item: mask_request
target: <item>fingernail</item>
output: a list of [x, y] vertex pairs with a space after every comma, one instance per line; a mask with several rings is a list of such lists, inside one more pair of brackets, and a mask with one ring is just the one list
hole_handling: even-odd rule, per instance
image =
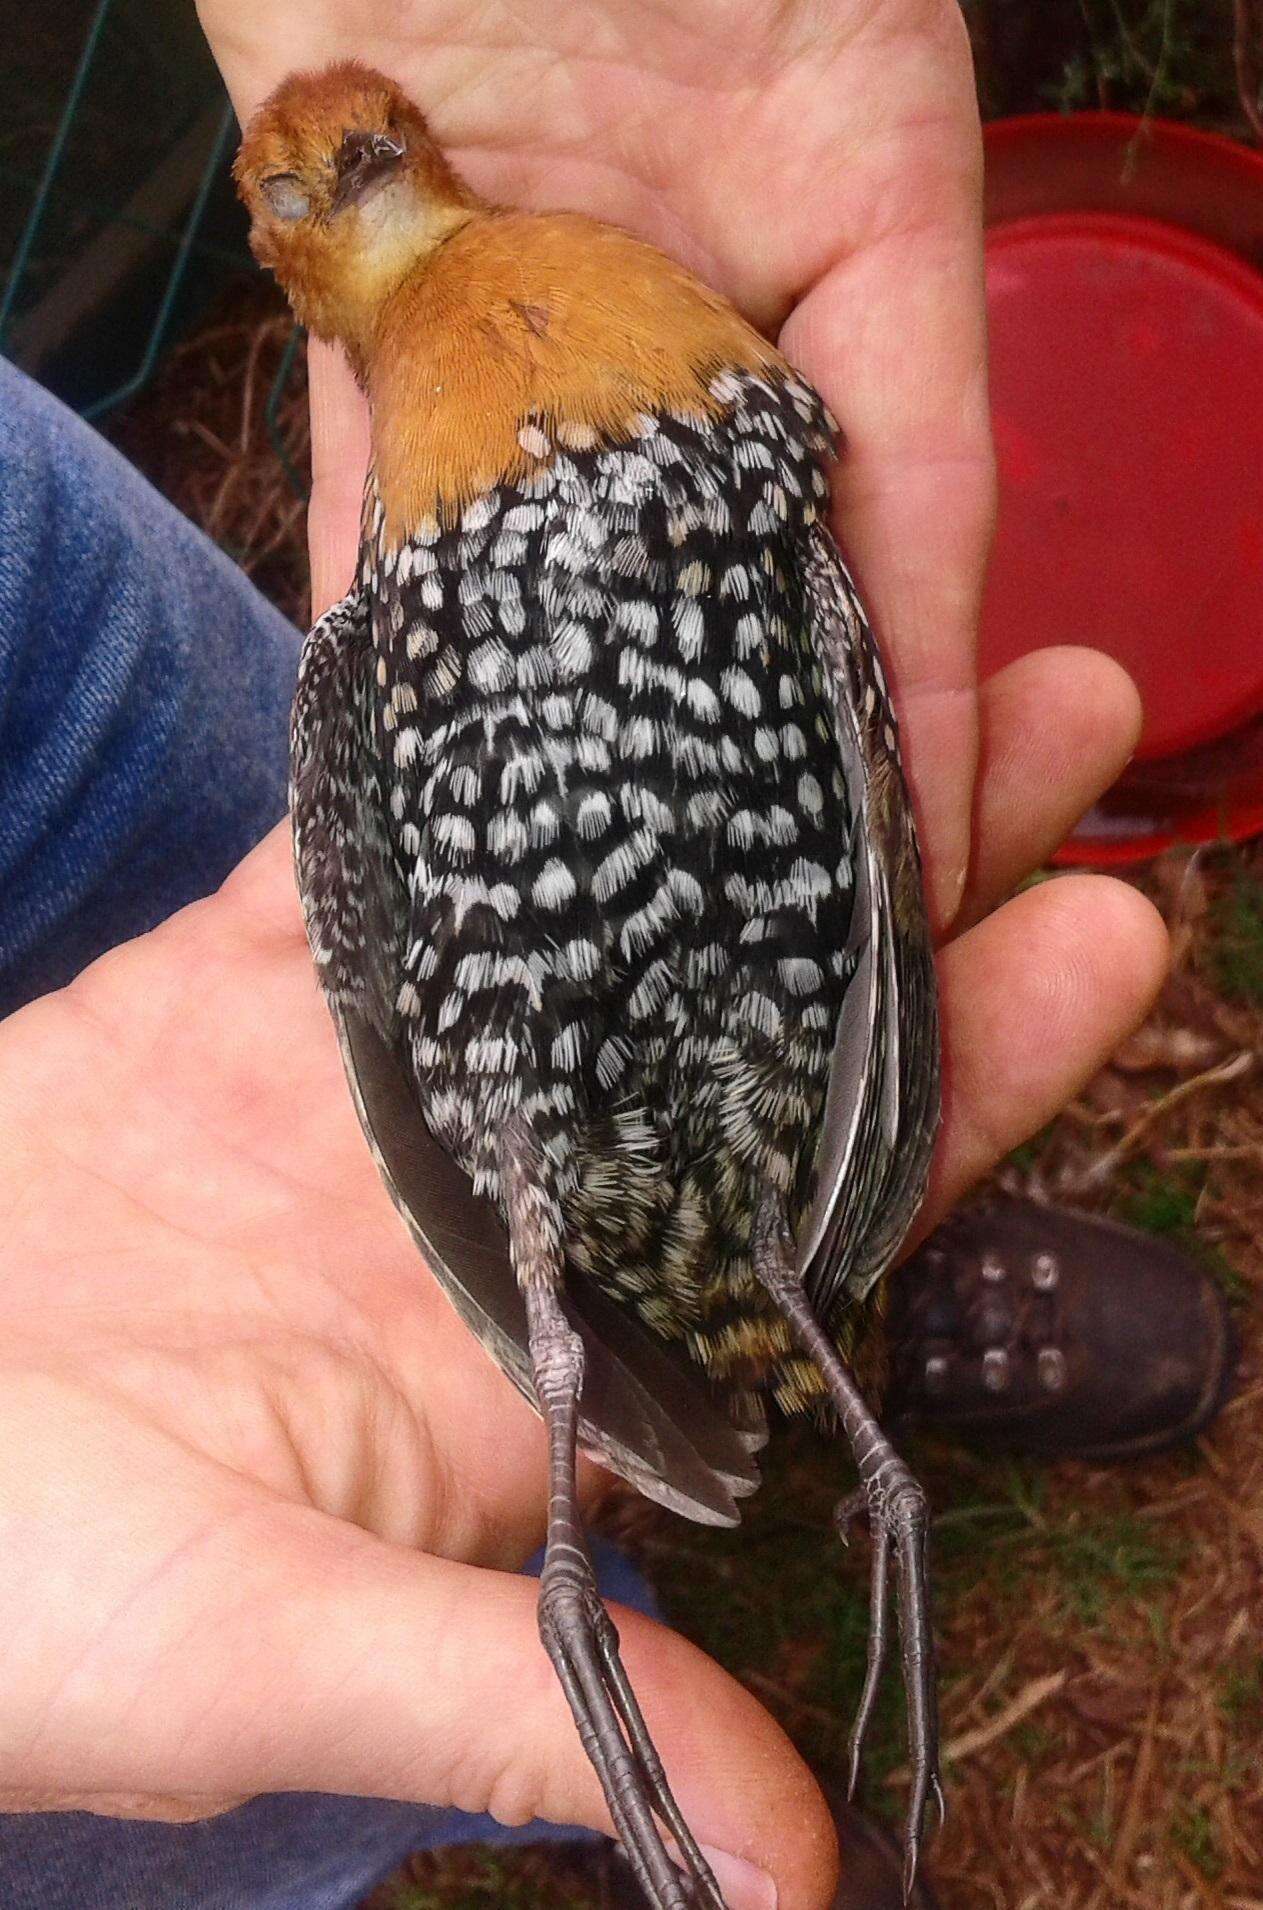
[[933, 903], [933, 912], [937, 926], [943, 928], [950, 926], [958, 911], [964, 895], [968, 873], [968, 864], [962, 864], [955, 868], [941, 868], [935, 872], [931, 886]]
[[776, 1883], [769, 1873], [741, 1857], [701, 1844], [702, 1853], [711, 1867], [729, 1910], [777, 1910], [779, 1897]]

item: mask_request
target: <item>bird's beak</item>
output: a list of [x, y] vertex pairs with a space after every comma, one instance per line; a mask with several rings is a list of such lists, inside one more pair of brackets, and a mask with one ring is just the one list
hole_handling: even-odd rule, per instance
[[393, 174], [401, 164], [405, 150], [402, 143], [380, 134], [349, 132], [343, 138], [337, 161], [337, 183], [332, 201], [335, 212], [359, 201], [371, 190]]

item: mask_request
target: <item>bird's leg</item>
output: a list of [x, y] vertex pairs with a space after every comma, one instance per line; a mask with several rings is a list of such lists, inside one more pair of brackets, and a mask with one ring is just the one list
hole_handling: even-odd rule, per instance
[[[541, 1578], [539, 1621], [541, 1637], [568, 1699], [585, 1749], [599, 1777], [616, 1830], [637, 1879], [654, 1910], [726, 1910], [720, 1889], [675, 1801], [620, 1659], [618, 1635], [598, 1590], [579, 1515], [576, 1476], [578, 1413], [584, 1366], [583, 1346], [560, 1303], [561, 1251], [543, 1218], [547, 1203], [529, 1167], [529, 1145], [511, 1130], [502, 1149], [502, 1169], [516, 1273], [525, 1299], [534, 1385], [549, 1441], [549, 1500], [545, 1558]], [[675, 1842], [684, 1873], [671, 1860], [654, 1813]]]
[[904, 1835], [904, 1889], [907, 1896], [914, 1882], [926, 1799], [933, 1793], [941, 1820], [944, 1808], [938, 1768], [937, 1694], [926, 1568], [927, 1507], [923, 1491], [880, 1428], [847, 1367], [816, 1318], [795, 1264], [779, 1198], [769, 1196], [757, 1217], [753, 1245], [755, 1273], [805, 1351], [819, 1368], [841, 1420], [858, 1469], [861, 1491], [838, 1507], [840, 1523], [849, 1518], [859, 1501], [868, 1504], [873, 1542], [869, 1636], [865, 1682], [850, 1741], [850, 1790], [855, 1791], [862, 1747], [880, 1680], [887, 1644], [890, 1565], [894, 1559], [899, 1631], [907, 1707], [912, 1789]]

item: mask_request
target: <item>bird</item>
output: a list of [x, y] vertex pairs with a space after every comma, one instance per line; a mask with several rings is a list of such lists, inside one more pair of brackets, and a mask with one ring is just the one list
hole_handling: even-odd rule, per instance
[[338, 1032], [350, 1090], [380, 1173], [426, 1263], [464, 1320], [545, 1421], [550, 1493], [538, 1622], [631, 1866], [653, 1910], [724, 1909], [720, 1889], [680, 1811], [630, 1685], [592, 1569], [576, 1496], [577, 1453], [587, 1452], [668, 1507], [702, 1522], [736, 1524], [773, 1416], [823, 1413], [849, 1441], [859, 1479], [839, 1518], [867, 1509], [873, 1549], [868, 1659], [851, 1744], [852, 1785], [886, 1656], [893, 1579], [914, 1784], [903, 1837], [905, 1887], [911, 1890], [929, 1798], [942, 1810], [924, 1493], [874, 1417], [883, 1278], [922, 1200], [940, 1111], [938, 1009], [919, 853], [890, 691], [870, 625], [829, 525], [837, 428], [814, 388], [726, 299], [640, 237], [573, 211], [539, 212], [486, 201], [456, 173], [414, 101], [390, 78], [354, 61], [287, 77], [247, 124], [235, 168], [257, 259], [275, 273], [301, 326], [343, 348], [369, 404], [371, 444], [355, 584], [304, 639], [292, 724], [290, 798], [296, 876], [314, 963]]

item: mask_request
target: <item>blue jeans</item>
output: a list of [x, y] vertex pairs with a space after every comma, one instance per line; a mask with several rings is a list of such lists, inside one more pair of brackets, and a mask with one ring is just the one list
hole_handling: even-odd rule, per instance
[[[64, 983], [98, 954], [214, 889], [284, 811], [288, 719], [299, 636], [234, 567], [92, 431], [0, 359], [0, 1013]], [[0, 1815], [0, 1902], [6, 1910], [349, 1910], [411, 1850], [476, 1841], [519, 1842], [577, 1835], [544, 1824], [511, 1832], [484, 1817], [367, 1799], [289, 1795], [260, 1798], [209, 1822], [176, 1826], [111, 1820], [80, 1812]], [[607, 1595], [652, 1610], [649, 1588], [615, 1552], [599, 1547], [598, 1568]]]

